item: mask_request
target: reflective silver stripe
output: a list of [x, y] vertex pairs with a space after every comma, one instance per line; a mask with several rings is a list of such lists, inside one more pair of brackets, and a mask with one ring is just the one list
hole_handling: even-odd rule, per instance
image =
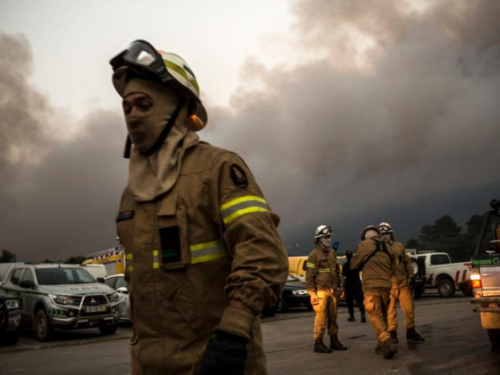
[[228, 255], [227, 251], [221, 241], [214, 241], [205, 243], [192, 245], [190, 247], [192, 260], [191, 261], [192, 265], [193, 264], [210, 261], [224, 257]]

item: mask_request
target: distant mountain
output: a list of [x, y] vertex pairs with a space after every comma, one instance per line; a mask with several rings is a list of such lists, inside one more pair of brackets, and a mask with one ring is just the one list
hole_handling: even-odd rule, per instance
[[[331, 220], [338, 224], [333, 228], [333, 241], [340, 241], [338, 252], [343, 253], [348, 250], [354, 250], [360, 241], [359, 234], [364, 227], [371, 224], [377, 225], [381, 220], [389, 222], [395, 230], [398, 240], [404, 243], [411, 238], [417, 239], [422, 225], [433, 224], [439, 218], [447, 214], [451, 216], [462, 226], [473, 214], [482, 214], [488, 210], [490, 199], [500, 199], [500, 180], [494, 183], [478, 186], [441, 191], [428, 194], [402, 204], [386, 205], [370, 211], [366, 211], [359, 215], [341, 221], [337, 216]], [[312, 240], [315, 227], [320, 223], [311, 223], [298, 226], [282, 232], [283, 238], [288, 250], [289, 255], [308, 255], [314, 246]]]

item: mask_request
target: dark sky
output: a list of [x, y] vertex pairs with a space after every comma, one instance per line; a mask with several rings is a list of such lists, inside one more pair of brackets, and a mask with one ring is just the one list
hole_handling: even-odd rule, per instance
[[[212, 143], [238, 152], [249, 164], [269, 201], [282, 218], [282, 233], [301, 225], [311, 224], [311, 234], [317, 225], [327, 222], [335, 228], [336, 222], [362, 215], [365, 210], [414, 199], [435, 191], [487, 184], [498, 180], [498, 141], [500, 137], [500, 3], [496, 1], [437, 1], [423, 12], [412, 12], [399, 8], [405, 2], [309, 0], [292, 2], [294, 21], [289, 31], [296, 49], [308, 56], [322, 56], [295, 66], [277, 66], [268, 70], [255, 58], [249, 58], [241, 70], [241, 83], [232, 96], [231, 107], [208, 107], [210, 123], [200, 136]], [[50, 105], [49, 99], [28, 83], [34, 67], [30, 43], [23, 35], [0, 34], [0, 247], [15, 252], [21, 260], [55, 259], [94, 252], [115, 245], [114, 221], [120, 195], [126, 181], [127, 163], [121, 156], [126, 131], [119, 107], [111, 110], [95, 109], [76, 124], [79, 132], [68, 138], [62, 131], [69, 116]], [[369, 36], [371, 43], [361, 59], [357, 44], [346, 30], [355, 31], [358, 37]]]

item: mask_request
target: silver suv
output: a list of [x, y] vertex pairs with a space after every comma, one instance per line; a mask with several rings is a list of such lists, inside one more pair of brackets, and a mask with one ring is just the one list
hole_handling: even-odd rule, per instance
[[103, 283], [98, 282], [83, 268], [77, 265], [39, 264], [14, 263], [6, 270], [0, 284], [0, 288], [20, 297], [22, 301], [22, 320], [31, 324], [36, 332], [37, 338], [41, 341], [48, 341], [53, 337], [54, 327], [69, 329], [98, 327], [102, 334], [108, 335], [116, 333], [118, 320], [120, 316], [120, 304], [122, 300], [122, 296]]

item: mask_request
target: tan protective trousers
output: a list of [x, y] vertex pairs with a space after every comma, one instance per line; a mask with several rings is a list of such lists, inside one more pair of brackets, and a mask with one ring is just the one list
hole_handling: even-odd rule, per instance
[[390, 335], [388, 332], [386, 321], [387, 311], [389, 305], [391, 288], [373, 288], [364, 290], [364, 305], [369, 318], [378, 340], [381, 343], [389, 339]]
[[319, 339], [323, 339], [326, 327], [328, 325], [328, 335], [335, 335], [338, 333], [337, 316], [337, 299], [334, 293], [323, 291], [317, 291], [317, 295], [319, 300], [318, 304], [312, 306], [316, 314], [314, 324], [314, 331], [313, 336], [315, 341]]
[[414, 309], [413, 294], [412, 290], [410, 286], [406, 286], [402, 287], [393, 286], [391, 290], [390, 297], [390, 302], [387, 316], [388, 324], [388, 329], [391, 331], [396, 331], [398, 327], [396, 306], [398, 298], [401, 307], [404, 313], [405, 319], [406, 328], [410, 329], [415, 327], [415, 320]]

